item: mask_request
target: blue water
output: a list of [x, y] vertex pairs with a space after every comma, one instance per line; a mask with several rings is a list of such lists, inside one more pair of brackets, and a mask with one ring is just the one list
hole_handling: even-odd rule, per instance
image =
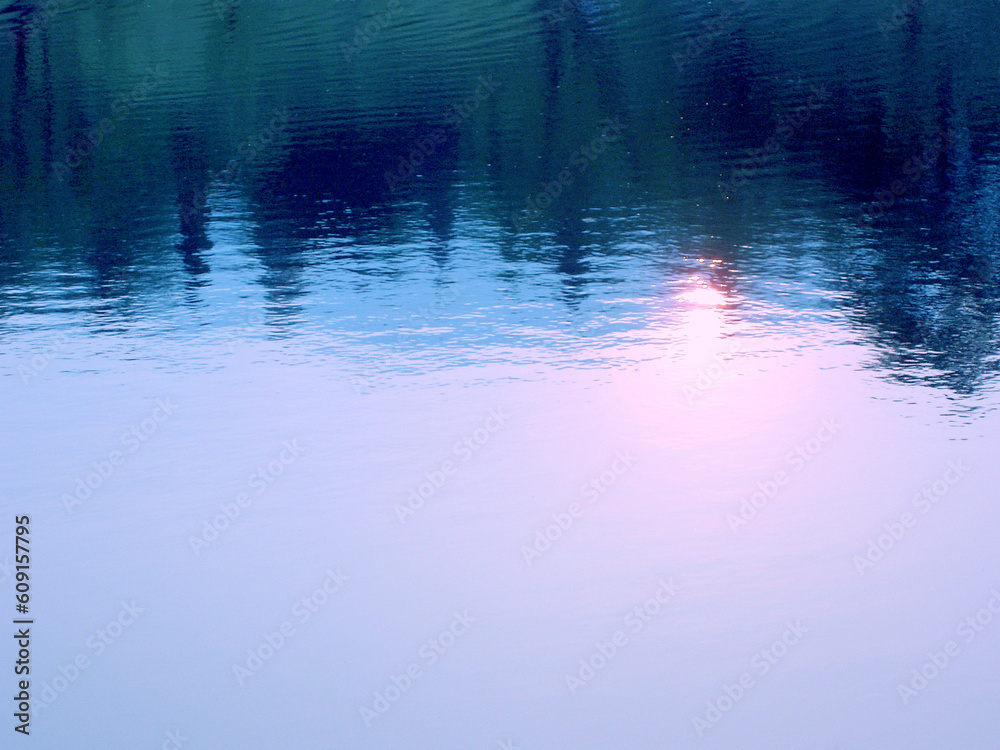
[[[41, 748], [814, 748], [818, 750], [995, 748], [1000, 599], [997, 502], [1000, 142], [996, 3], [682, 2], [284, 2], [7, 3], [0, 15], [0, 402], [2, 410], [0, 601], [14, 612], [14, 516], [31, 515], [31, 734], [16, 741]], [[13, 690], [14, 643], [0, 640], [5, 689]]]

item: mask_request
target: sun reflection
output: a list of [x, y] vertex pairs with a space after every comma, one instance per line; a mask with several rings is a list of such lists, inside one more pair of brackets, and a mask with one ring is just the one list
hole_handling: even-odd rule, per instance
[[687, 291], [679, 295], [677, 299], [696, 305], [706, 307], [716, 307], [725, 305], [727, 302], [726, 297], [719, 291], [707, 286], [703, 286], [692, 290]]
[[[682, 314], [679, 338], [685, 353], [685, 359], [690, 366], [697, 366], [724, 348], [724, 342], [727, 337], [726, 329], [728, 328], [724, 309], [729, 302], [725, 294], [712, 286], [702, 274], [694, 274], [684, 282], [685, 290], [676, 295], [677, 300], [686, 304]], [[713, 261], [707, 266], [712, 269], [717, 268], [718, 261]]]
[[[695, 305], [705, 307], [719, 307], [727, 304], [727, 298], [723, 293], [712, 287], [710, 283], [699, 274], [693, 274], [687, 281], [687, 286], [692, 287], [677, 295], [677, 299]], [[714, 260], [709, 263], [709, 269], [716, 269], [721, 262]], [[705, 259], [699, 258], [698, 263], [704, 263]]]

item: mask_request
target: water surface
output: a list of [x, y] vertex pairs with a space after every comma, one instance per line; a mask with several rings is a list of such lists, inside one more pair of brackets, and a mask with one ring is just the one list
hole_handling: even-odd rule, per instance
[[[8, 3], [0, 16], [0, 393], [4, 416], [2, 503], [9, 515], [31, 513], [35, 545], [32, 739], [37, 747], [158, 747], [178, 729], [186, 747], [499, 748], [994, 748], [998, 638], [989, 608], [1000, 574], [995, 558], [998, 412], [1000, 86], [996, 4], [797, 2], [283, 2]], [[949, 662], [919, 690], [905, 686], [953, 640]], [[124, 605], [143, 610], [108, 643], [100, 637]], [[89, 664], [68, 679], [79, 653]]]

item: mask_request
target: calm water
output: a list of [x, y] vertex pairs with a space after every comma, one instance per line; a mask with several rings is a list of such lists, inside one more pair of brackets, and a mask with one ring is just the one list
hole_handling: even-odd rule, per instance
[[[229, 0], [93, 3], [4, 3], [0, 18], [0, 394], [3, 417], [0, 533], [12, 540], [16, 514], [32, 516], [31, 737], [16, 740], [38, 748], [773, 748], [843, 750], [996, 748], [1000, 594], [998, 482], [1000, 310], [1000, 7], [994, 2], [605, 2], [582, 0], [477, 3]], [[13, 555], [0, 551], [0, 599], [14, 611]], [[0, 651], [8, 691], [16, 652], [9, 636]]]

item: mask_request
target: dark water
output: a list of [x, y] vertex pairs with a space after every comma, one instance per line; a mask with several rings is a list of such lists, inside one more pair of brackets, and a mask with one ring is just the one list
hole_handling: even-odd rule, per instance
[[[193, 738], [186, 747], [505, 747], [556, 747], [995, 748], [997, 633], [962, 642], [962, 658], [918, 697], [902, 701], [897, 686], [988, 600], [1000, 574], [995, 562], [1000, 282], [1000, 6], [993, 0], [722, 2], [230, 0], [138, 2], [4, 2], [0, 22], [0, 397], [5, 415], [4, 512], [31, 512], [43, 541], [38, 691], [82, 650], [96, 665], [35, 715], [36, 747], [158, 747], [177, 725]], [[623, 614], [655, 594], [664, 575], [681, 583], [675, 611], [630, 635], [628, 648], [583, 690], [567, 689], [566, 675], [616, 632]], [[298, 437], [307, 454], [206, 553], [189, 543], [261, 466]], [[522, 552], [620, 452], [641, 457], [600, 505], [539, 562]], [[958, 459], [974, 469], [871, 573], [856, 558]], [[716, 725], [707, 714], [760, 650], [802, 617], [811, 632], [758, 686]], [[411, 522], [397, 507], [450, 459], [465, 466], [460, 446], [499, 405], [515, 415]], [[73, 490], [168, 396], [181, 405], [79, 508]], [[234, 664], [287, 618], [302, 632], [248, 683], [234, 676]], [[340, 565], [353, 577], [336, 604], [301, 623], [290, 608]], [[85, 644], [133, 596], [150, 612], [100, 659]], [[418, 653], [467, 606], [481, 619], [437, 667]], [[743, 531], [727, 520], [783, 466], [794, 481]], [[412, 660], [427, 674], [384, 715], [364, 717]], [[833, 417], [844, 429], [800, 467], [793, 455]]]
[[[343, 296], [368, 289], [408, 305], [404, 291], [467, 286], [470, 276], [497, 280], [496, 307], [540, 303], [544, 331], [593, 316], [601, 296], [646, 297], [651, 285], [688, 274], [697, 255], [720, 260], [712, 281], [738, 296], [736, 307], [780, 292], [789, 307], [810, 308], [827, 299], [878, 352], [880, 366], [902, 378], [929, 379], [964, 395], [982, 388], [996, 370], [998, 57], [994, 42], [1000, 12], [995, 3], [911, 3], [895, 15], [891, 4], [813, 3], [480, 3], [470, 8], [430, 3], [171, 3], [168, 11], [139, 3], [10, 5], [4, 14], [0, 312], [7, 335], [29, 326], [204, 331], [230, 306], [212, 295], [227, 279], [225, 249], [239, 243], [241, 294], [255, 296], [273, 335], [335, 323]], [[507, 285], [530, 278], [532, 290]]]

